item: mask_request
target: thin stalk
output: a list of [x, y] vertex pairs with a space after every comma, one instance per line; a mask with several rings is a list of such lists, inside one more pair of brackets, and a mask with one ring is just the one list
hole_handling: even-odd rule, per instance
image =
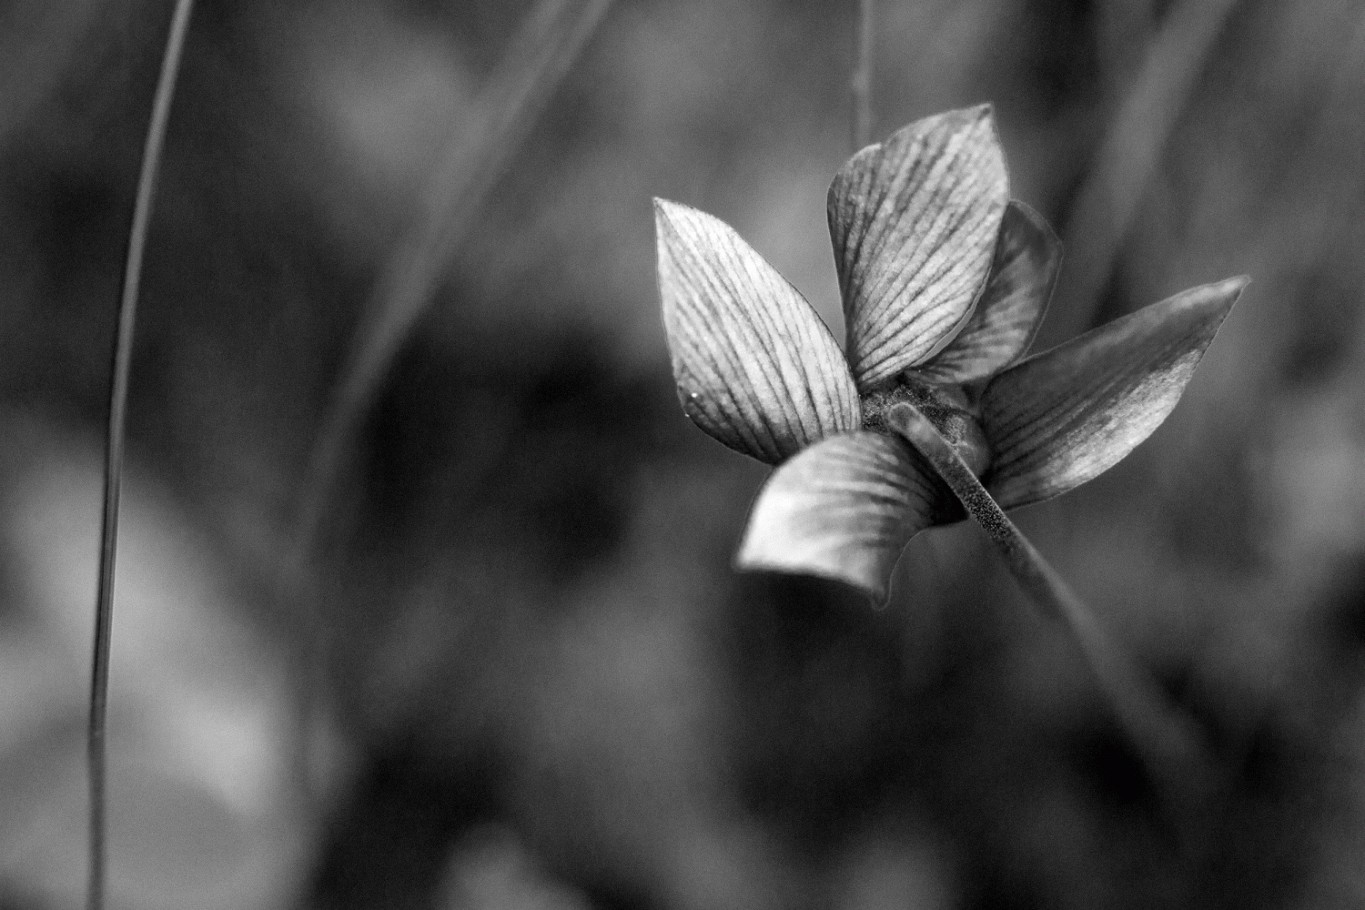
[[854, 45], [854, 65], [850, 84], [852, 105], [851, 137], [854, 151], [858, 151], [871, 143], [873, 116], [871, 101], [871, 90], [875, 60], [875, 0], [858, 0], [858, 17]]
[[398, 352], [433, 299], [450, 258], [476, 222], [486, 200], [532, 126], [603, 19], [612, 0], [589, 0], [574, 10], [572, 0], [542, 0], [526, 17], [506, 54], [473, 105], [473, 112], [448, 142], [421, 198], [427, 202], [421, 214], [387, 259], [363, 315], [300, 484], [300, 505], [296, 527], [296, 546], [306, 554], [314, 548], [330, 495], [342, 470], [346, 454]]
[[[1041, 347], [1050, 339], [1071, 338], [1087, 329], [1148, 188], [1157, 173], [1162, 156], [1217, 41], [1239, 0], [1180, 0], [1168, 14], [1120, 106], [1098, 150], [1094, 164], [1078, 192], [1064, 235], [1069, 267], [1063, 275]], [[1084, 243], [1069, 242], [1083, 237]]]
[[106, 740], [108, 696], [112, 638], [114, 584], [122, 467], [124, 461], [126, 416], [137, 305], [142, 268], [159, 164], [193, 0], [176, 0], [145, 140], [123, 270], [116, 332], [111, 365], [101, 539], [92, 660], [87, 744], [89, 815], [89, 854], [87, 908], [103, 910], [107, 861], [107, 753]]
[[313, 690], [321, 685], [329, 646], [320, 600], [310, 570], [320, 551], [328, 508], [347, 466], [349, 453], [397, 355], [432, 302], [455, 252], [477, 223], [486, 201], [546, 106], [605, 17], [612, 0], [540, 0], [524, 19], [492, 75], [441, 151], [422, 195], [422, 209], [387, 257], [358, 324], [299, 483], [298, 503], [290, 543], [282, 561], [282, 587], [297, 602], [304, 647], [297, 774], [305, 794], [311, 789], [309, 744], [315, 711]]
[[1012, 522], [949, 443], [922, 413], [906, 402], [889, 409], [887, 423], [906, 439], [932, 466], [990, 538], [1021, 587], [1045, 614], [1066, 624], [1153, 781], [1170, 797], [1178, 811], [1189, 811], [1191, 797], [1207, 793], [1212, 761], [1195, 722], [1172, 704], [1153, 679], [1131, 657], [1128, 651], [1112, 638], [1097, 617]]

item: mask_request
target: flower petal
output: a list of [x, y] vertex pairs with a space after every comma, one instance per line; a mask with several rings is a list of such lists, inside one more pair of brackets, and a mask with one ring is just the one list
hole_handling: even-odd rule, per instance
[[1196, 365], [1246, 283], [1243, 277], [1191, 289], [1091, 331], [1060, 346], [1027, 359], [995, 377], [986, 388], [981, 403], [983, 424], [994, 455], [986, 486], [1005, 509], [1053, 497], [1091, 479], [1113, 466], [1156, 429], [1177, 403]]
[[929, 117], [901, 129], [884, 142], [861, 150], [839, 171], [828, 192], [828, 214], [848, 326], [849, 356], [859, 387], [865, 390], [928, 358], [944, 347], [967, 319], [986, 282], [1008, 193], [1008, 179], [988, 104]]
[[773, 464], [826, 436], [859, 428], [862, 419], [858, 395], [841, 350], [818, 315], [790, 284], [726, 224], [711, 216], [681, 204], [655, 199], [659, 285], [674, 374], [684, 411], [700, 427], [725, 445]]
[[918, 455], [901, 439], [867, 431], [831, 437], [807, 449], [778, 468], [756, 499], [737, 561], [739, 568], [808, 574], [838, 580], [861, 589], [879, 603], [885, 600], [893, 567], [906, 543], [918, 532], [944, 518], [954, 505], [946, 490]]
[[930, 361], [915, 370], [931, 381], [963, 383], [988, 377], [1020, 357], [1032, 341], [1052, 293], [1063, 254], [1060, 241], [1041, 215], [1013, 200], [1005, 210], [989, 279], [974, 313], [957, 337]]

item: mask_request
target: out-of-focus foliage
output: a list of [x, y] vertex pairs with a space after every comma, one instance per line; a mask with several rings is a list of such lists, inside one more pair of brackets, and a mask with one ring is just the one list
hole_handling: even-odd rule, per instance
[[[462, 127], [528, 2], [243, 2], [197, 8], [165, 154], [139, 323], [113, 689], [114, 891], [127, 907], [747, 907], [1353, 907], [1365, 900], [1358, 860], [1365, 847], [1365, 345], [1365, 13], [1343, 1], [963, 0], [881, 4], [875, 96], [879, 135], [929, 112], [993, 101], [1016, 195], [1058, 225], [1069, 255], [1039, 346], [1227, 273], [1254, 279], [1171, 420], [1125, 463], [1068, 498], [1019, 514], [1020, 524], [1210, 732], [1230, 786], [1194, 820], [1165, 815], [1064, 634], [1032, 618], [971, 527], [932, 530], [910, 545], [882, 613], [833, 585], [731, 573], [729, 560], [763, 473], [692, 431], [675, 403], [654, 287], [650, 196], [679, 199], [724, 218], [840, 326], [821, 205], [847, 149], [852, 4], [719, 0], [618, 2], [451, 255], [434, 308], [405, 347], [354, 447], [315, 567], [324, 610], [314, 617], [283, 573], [299, 479], [353, 327], [392, 246], [418, 215], [438, 149]], [[78, 907], [83, 864], [82, 732], [105, 374], [133, 178], [165, 26], [165, 3], [8, 3], [0, 9], [0, 907]]]

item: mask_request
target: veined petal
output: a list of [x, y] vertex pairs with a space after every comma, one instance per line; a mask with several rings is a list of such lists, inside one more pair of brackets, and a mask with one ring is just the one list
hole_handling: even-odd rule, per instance
[[1113, 466], [1156, 429], [1177, 403], [1200, 358], [1248, 280], [1235, 278], [1189, 290], [1090, 331], [1067, 343], [1027, 359], [995, 377], [986, 388], [981, 401], [983, 425], [994, 455], [986, 486], [1005, 509], [1051, 498], [1091, 479]]
[[972, 317], [953, 341], [931, 360], [915, 370], [931, 381], [963, 383], [988, 377], [1018, 359], [1032, 342], [1051, 296], [1062, 259], [1061, 242], [1042, 217], [1023, 204], [1011, 200], [1005, 211], [988, 281]]
[[795, 456], [774, 473], [756, 499], [737, 561], [739, 568], [807, 574], [838, 580], [861, 589], [879, 603], [886, 599], [892, 570], [905, 544], [918, 532], [939, 520], [949, 494], [918, 455], [901, 439], [865, 431], [828, 438]]
[[986, 282], [1008, 193], [1008, 179], [988, 104], [929, 117], [901, 129], [884, 142], [861, 150], [839, 171], [828, 192], [828, 216], [848, 327], [849, 357], [859, 387], [865, 390], [934, 355], [950, 341], [969, 316]]
[[840, 349], [822, 320], [794, 288], [723, 221], [689, 207], [663, 200], [655, 200], [659, 286], [673, 369], [684, 411], [700, 427], [725, 445], [769, 463], [779, 462], [821, 438], [860, 427], [861, 413], [856, 387]]

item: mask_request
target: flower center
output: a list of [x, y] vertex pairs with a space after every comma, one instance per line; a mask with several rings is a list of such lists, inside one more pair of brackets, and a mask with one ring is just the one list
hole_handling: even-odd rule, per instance
[[931, 384], [905, 373], [896, 378], [895, 384], [876, 390], [863, 397], [864, 429], [889, 435], [894, 434], [884, 419], [885, 410], [897, 403], [908, 402], [926, 416], [978, 478], [986, 471], [992, 460], [989, 445], [981, 425], [976, 407], [962, 387]]

